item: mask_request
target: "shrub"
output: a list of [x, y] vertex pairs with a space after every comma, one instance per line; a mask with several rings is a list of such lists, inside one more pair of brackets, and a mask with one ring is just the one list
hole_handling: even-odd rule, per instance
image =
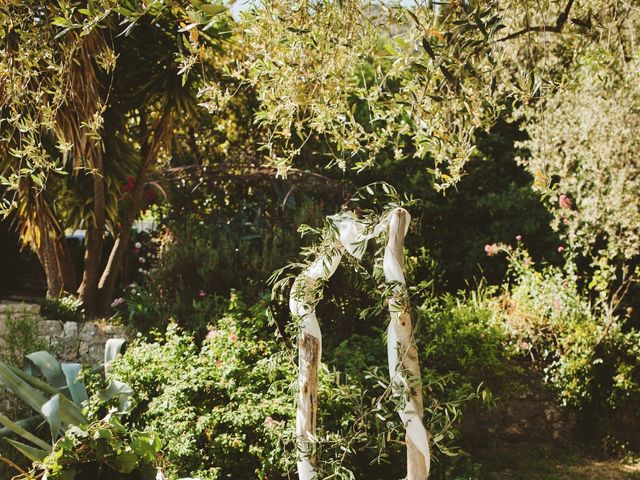
[[129, 430], [120, 423], [116, 415], [109, 415], [104, 419], [87, 425], [71, 427], [61, 439], [56, 442], [51, 453], [41, 461], [35, 462], [32, 469], [23, 480], [35, 480], [41, 478], [52, 480], [65, 480], [77, 478], [107, 478], [111, 480], [156, 480], [159, 467], [160, 442], [153, 434]]
[[85, 320], [85, 314], [82, 302], [73, 296], [64, 296], [59, 298], [53, 297], [44, 299], [41, 303], [40, 314], [45, 318], [56, 320], [64, 322], [70, 321], [75, 322], [81, 322]]
[[497, 289], [482, 286], [470, 294], [446, 295], [436, 299], [427, 299], [417, 310], [423, 330], [418, 332], [418, 341], [424, 345], [428, 361], [424, 368], [442, 374], [450, 375], [450, 384], [454, 386], [456, 395], [467, 394], [477, 389], [479, 384], [483, 384], [483, 398], [490, 402], [494, 392], [500, 393], [509, 388], [514, 366], [512, 361], [515, 351], [509, 344], [509, 333], [501, 322], [497, 321], [490, 302]]
[[30, 311], [26, 307], [23, 309], [5, 310], [4, 317], [4, 332], [0, 335], [0, 339], [4, 342], [3, 348], [0, 352], [0, 360], [14, 366], [20, 366], [24, 363], [24, 358], [28, 353], [39, 350], [43, 350], [47, 347], [46, 342], [39, 334], [39, 320], [38, 316]]
[[[239, 326], [233, 317], [220, 320], [200, 349], [190, 335], [181, 333], [173, 325], [153, 342], [136, 341], [128, 350], [124, 358], [112, 365], [112, 373], [119, 378], [128, 380], [136, 391], [137, 403], [127, 420], [129, 425], [156, 432], [163, 441], [163, 450], [171, 465], [170, 470], [174, 475], [189, 473], [203, 479], [226, 478], [221, 473], [239, 478], [255, 478], [260, 469], [271, 471], [275, 468], [268, 463], [270, 458], [276, 463], [280, 461], [275, 455], [283, 450], [270, 448], [277, 438], [265, 424], [266, 418], [271, 418], [273, 428], [279, 430], [279, 419], [291, 417], [291, 402], [280, 403], [279, 393], [287, 389], [292, 380], [287, 360], [279, 363], [270, 356], [276, 352], [275, 342], [252, 338], [259, 327], [250, 328], [251, 336], [245, 337], [249, 317]], [[257, 458], [265, 459], [265, 466], [258, 465]]]
[[[640, 400], [640, 332], [628, 326], [626, 317], [615, 312], [601, 294], [591, 301], [586, 291], [579, 286], [579, 281], [570, 262], [565, 269], [547, 265], [536, 267], [524, 249], [520, 248], [509, 252], [511, 280], [505, 288], [500, 302], [495, 304], [497, 312], [511, 330], [516, 348], [533, 356], [546, 381], [556, 392], [560, 403], [587, 419], [599, 418], [597, 429], [592, 424], [589, 435], [593, 437], [593, 430], [601, 429], [601, 434], [606, 435], [608, 430], [615, 429], [613, 419], [625, 418], [623, 430], [638, 422], [637, 405]], [[622, 439], [625, 432], [619, 432]]]
[[[164, 330], [170, 320], [187, 330], [203, 336], [210, 321], [224, 311], [227, 298], [231, 290], [239, 290], [245, 298], [257, 301], [266, 293], [265, 282], [272, 271], [286, 263], [299, 248], [300, 239], [294, 228], [281, 220], [281, 225], [270, 225], [267, 220], [273, 212], [249, 211], [236, 212], [234, 217], [215, 210], [210, 214], [215, 218], [208, 218], [201, 213], [205, 206], [191, 206], [195, 212], [184, 213], [185, 218], [172, 218], [163, 229], [158, 230], [153, 239], [134, 244], [135, 262], [142, 272], [130, 278], [136, 279], [126, 288], [122, 299], [114, 302], [121, 314], [138, 330], [146, 333], [153, 329]], [[287, 221], [296, 225], [305, 221], [316, 223], [321, 209], [318, 205], [304, 201], [298, 212], [288, 212]], [[251, 214], [257, 217], [250, 221]]]
[[[295, 354], [289, 341], [269, 325], [264, 302], [249, 308], [233, 296], [224, 316], [212, 324], [202, 345], [174, 326], [150, 340], [138, 339], [111, 367], [111, 374], [129, 384], [136, 391], [135, 406], [125, 421], [131, 428], [156, 433], [161, 440], [171, 478], [188, 475], [206, 480], [221, 479], [283, 479], [292, 474], [296, 459], [294, 398], [296, 381]], [[399, 475], [398, 465], [404, 465], [403, 429], [390, 394], [386, 369], [382, 373], [378, 366], [386, 364], [386, 346], [381, 335], [353, 335], [336, 348], [324, 352], [325, 363], [320, 374], [318, 450], [322, 460], [320, 474], [334, 478], [389, 478]], [[468, 468], [466, 456], [451, 460], [458, 454], [456, 429], [462, 406], [477, 394], [469, 376], [467, 388], [454, 387], [449, 365], [434, 366], [431, 356], [435, 350], [444, 357], [452, 345], [445, 342], [427, 352], [424, 382], [427, 393], [426, 413], [437, 459], [433, 478], [449, 478], [450, 470]]]

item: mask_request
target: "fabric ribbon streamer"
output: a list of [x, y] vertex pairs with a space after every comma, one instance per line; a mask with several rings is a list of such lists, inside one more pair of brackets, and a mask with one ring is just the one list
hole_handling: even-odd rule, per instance
[[398, 395], [404, 394], [409, 397], [399, 413], [406, 428], [407, 439], [424, 457], [424, 474], [411, 479], [411, 461], [409, 461], [410, 480], [427, 479], [430, 461], [427, 433], [421, 419], [421, 410], [410, 395], [411, 388], [404, 372], [403, 359], [411, 345], [411, 339], [401, 327], [401, 316], [408, 313], [408, 308], [403, 307], [402, 298], [407, 298], [407, 294], [403, 271], [402, 249], [410, 221], [409, 212], [398, 207], [370, 230], [351, 211], [328, 217], [338, 230], [338, 235], [328, 252], [318, 258], [296, 278], [292, 288], [289, 303], [291, 313], [301, 321], [299, 365], [299, 389], [296, 419], [296, 427], [300, 456], [297, 466], [300, 480], [312, 480], [316, 478], [312, 460], [311, 447], [314, 439], [317, 402], [317, 372], [320, 366], [322, 343], [321, 332], [315, 310], [321, 282], [328, 280], [335, 272], [345, 252], [358, 259], [362, 259], [370, 239], [380, 237], [384, 232], [388, 232], [388, 241], [384, 251], [383, 269], [387, 283], [392, 284], [392, 297], [389, 301], [391, 320], [388, 331], [388, 359], [393, 390]]
[[[427, 478], [430, 468], [430, 455], [427, 432], [422, 421], [422, 399], [421, 384], [412, 385], [407, 377], [406, 371], [419, 378], [420, 373], [416, 350], [413, 344], [411, 321], [408, 302], [408, 292], [403, 271], [403, 256], [404, 240], [410, 224], [410, 215], [405, 209], [397, 209], [391, 212], [388, 222], [388, 237], [384, 252], [383, 267], [386, 282], [391, 285], [392, 295], [389, 301], [390, 322], [387, 332], [387, 343], [388, 361], [391, 383], [395, 393], [405, 397], [406, 403], [398, 412], [405, 426], [407, 439], [422, 455], [424, 463], [414, 461], [409, 453], [409, 480]], [[417, 398], [410, 394], [417, 385], [421, 389]], [[419, 400], [420, 406], [415, 403]]]

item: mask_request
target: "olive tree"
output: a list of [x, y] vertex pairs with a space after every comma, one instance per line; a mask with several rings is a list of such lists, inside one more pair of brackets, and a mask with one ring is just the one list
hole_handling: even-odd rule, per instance
[[534, 108], [524, 109], [520, 112], [527, 118], [530, 140], [524, 143], [531, 151], [530, 157], [521, 160], [536, 178], [536, 187], [546, 195], [547, 205], [555, 217], [554, 225], [563, 235], [576, 254], [583, 255], [597, 262], [608, 258], [609, 263], [626, 262], [637, 258], [640, 251], [640, 169], [637, 132], [640, 122], [638, 103], [640, 99], [638, 48], [637, 42], [640, 31], [640, 8], [633, 2], [607, 2], [592, 0], [583, 4], [580, 11], [576, 11], [573, 25], [561, 35], [547, 35], [548, 48], [547, 65], [538, 63], [540, 69], [546, 69], [547, 78], [556, 85]]

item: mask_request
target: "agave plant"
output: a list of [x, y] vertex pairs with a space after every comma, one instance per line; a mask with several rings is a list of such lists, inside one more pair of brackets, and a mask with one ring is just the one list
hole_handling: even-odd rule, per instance
[[[88, 424], [89, 420], [83, 412], [82, 406], [89, 398], [86, 388], [79, 375], [83, 366], [78, 363], [60, 363], [47, 351], [39, 351], [27, 355], [25, 370], [0, 362], [0, 382], [4, 385], [17, 397], [37, 412], [37, 415], [15, 422], [0, 413], [0, 424], [4, 426], [0, 431], [0, 438], [13, 433], [28, 443], [7, 438], [5, 440], [15, 447], [18, 451], [32, 461], [41, 460], [47, 456], [56, 440], [71, 426]], [[115, 398], [119, 399], [119, 409], [122, 413], [129, 408], [132, 389], [125, 383], [112, 379], [106, 388], [98, 392], [104, 401], [108, 401]], [[108, 366], [122, 350], [126, 341], [122, 339], [109, 339], [105, 345], [104, 364], [95, 368], [104, 371], [105, 375]], [[34, 432], [47, 423], [50, 433], [50, 443], [37, 436]]]

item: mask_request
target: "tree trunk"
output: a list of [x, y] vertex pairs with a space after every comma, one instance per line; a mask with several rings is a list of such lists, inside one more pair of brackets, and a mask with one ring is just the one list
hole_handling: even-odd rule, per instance
[[47, 284], [47, 298], [53, 298], [60, 297], [64, 290], [64, 282], [62, 274], [57, 261], [55, 251], [52, 240], [45, 231], [40, 240], [40, 244], [37, 248], [37, 255], [45, 272]]
[[88, 226], [85, 241], [85, 249], [83, 275], [82, 283], [78, 289], [79, 298], [83, 305], [87, 314], [92, 316], [98, 313], [97, 300], [100, 263], [101, 262], [105, 231], [105, 194], [101, 152], [95, 152], [97, 157], [94, 162], [93, 181], [94, 190], [93, 223]]
[[75, 287], [75, 271], [63, 230], [51, 207], [42, 193], [30, 207], [29, 215], [32, 220], [26, 223], [33, 225], [38, 234], [34, 235], [31, 242], [44, 269], [47, 281], [47, 297], [59, 297], [65, 292], [72, 292]]
[[319, 339], [303, 331], [300, 336], [299, 343], [299, 379], [298, 400], [296, 422], [296, 432], [302, 460], [298, 461], [298, 471], [300, 480], [305, 480], [313, 478], [316, 461], [316, 456], [313, 450], [313, 437], [316, 432], [316, 424], [318, 401], [318, 374], [320, 358], [320, 343]]
[[[92, 177], [93, 190], [92, 215], [84, 221], [86, 230], [84, 262], [82, 280], [77, 292], [87, 314], [92, 315], [96, 313], [96, 305], [100, 265], [104, 240], [106, 219], [105, 184], [103, 162], [102, 124], [94, 125], [104, 111], [103, 101], [108, 94], [96, 66], [96, 57], [107, 47], [101, 30], [97, 29], [92, 31], [82, 39], [77, 62], [74, 62], [69, 75], [71, 94], [64, 106], [57, 114], [57, 121], [66, 139], [72, 143], [74, 175], [83, 172]], [[70, 34], [68, 42], [78, 42], [78, 37]]]
[[131, 229], [139, 213], [144, 191], [144, 186], [151, 167], [156, 160], [171, 128], [171, 107], [166, 106], [161, 116], [154, 127], [151, 140], [147, 142], [142, 157], [143, 161], [136, 177], [136, 186], [126, 207], [124, 217], [120, 227], [120, 231], [116, 239], [99, 282], [98, 288], [99, 304], [98, 313], [105, 314], [109, 310], [114, 294], [118, 278], [131, 235]]
[[74, 292], [78, 288], [76, 273], [68, 243], [64, 232], [60, 232], [58, 236], [58, 247], [57, 245], [58, 263], [60, 265], [64, 286], [64, 290], [67, 292]]

